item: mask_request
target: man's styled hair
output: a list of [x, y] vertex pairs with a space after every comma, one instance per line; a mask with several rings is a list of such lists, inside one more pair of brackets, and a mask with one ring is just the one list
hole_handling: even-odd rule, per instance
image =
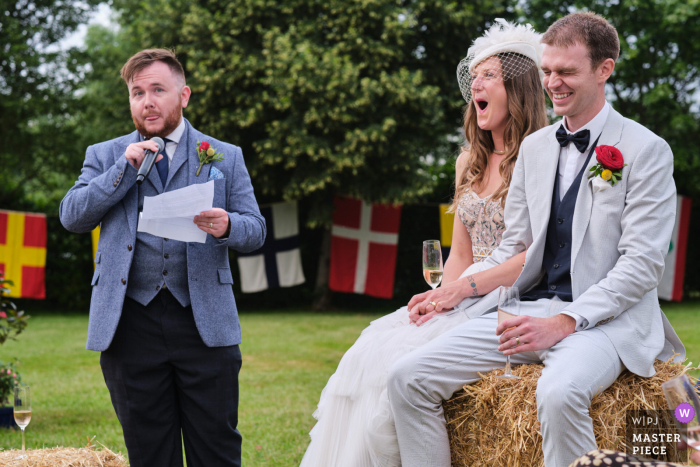
[[185, 75], [183, 67], [172, 50], [164, 49], [146, 49], [132, 56], [121, 69], [120, 73], [123, 80], [129, 85], [136, 74], [153, 63], [159, 61], [165, 63], [176, 77], [182, 81], [182, 85], [185, 86]]
[[617, 61], [620, 51], [619, 39], [615, 28], [603, 17], [592, 12], [578, 12], [566, 16], [558, 20], [549, 27], [542, 38], [542, 43], [550, 46], [561, 47], [568, 47], [578, 44], [588, 47], [590, 61], [594, 69], [607, 58]]

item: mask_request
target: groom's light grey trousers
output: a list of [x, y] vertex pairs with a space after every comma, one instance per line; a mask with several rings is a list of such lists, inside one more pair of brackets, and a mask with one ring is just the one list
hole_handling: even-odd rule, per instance
[[[479, 380], [478, 374], [505, 367], [505, 357], [497, 348], [499, 344], [495, 331], [497, 324], [497, 313], [492, 312], [470, 320], [405, 356], [391, 368], [388, 379], [388, 393], [394, 415], [399, 444], [402, 467], [451, 467], [450, 450], [442, 404], [464, 385]], [[613, 345], [603, 332], [596, 328], [573, 333], [548, 350], [511, 355], [511, 363], [544, 363], [544, 368], [536, 389], [537, 408], [543, 437], [543, 448], [546, 467], [567, 467], [577, 458], [596, 447], [592, 423], [588, 410], [593, 396], [611, 386], [624, 367]], [[539, 317], [548, 317], [559, 313], [569, 302], [543, 299], [536, 302], [521, 302], [521, 314]]]

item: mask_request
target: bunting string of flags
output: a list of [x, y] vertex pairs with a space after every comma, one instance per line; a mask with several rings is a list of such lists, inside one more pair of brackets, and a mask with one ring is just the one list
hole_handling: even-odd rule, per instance
[[[347, 197], [335, 197], [334, 202], [329, 283], [329, 289], [339, 292], [364, 294], [381, 298], [392, 298], [393, 293], [402, 205], [373, 204]], [[241, 272], [241, 290], [246, 294], [279, 287], [291, 287], [305, 283], [299, 244], [298, 206], [296, 202], [262, 205], [261, 212], [267, 223], [268, 235], [262, 248], [251, 253], [238, 253], [238, 265]], [[14, 281], [9, 297], [44, 299], [47, 234], [46, 215], [0, 210], [0, 271], [7, 280]], [[669, 250], [665, 260], [665, 269], [658, 288], [658, 297], [663, 300], [682, 301], [691, 208], [691, 199], [678, 195], [675, 225]], [[438, 210], [443, 261], [447, 261], [451, 247], [455, 215], [448, 212], [450, 204], [440, 204]], [[91, 232], [93, 257], [97, 249], [100, 231], [99, 225]]]
[[0, 210], [0, 271], [6, 280], [12, 281], [13, 285], [8, 287], [10, 291], [8, 297], [41, 299], [45, 299], [45, 275], [47, 235], [46, 215]]

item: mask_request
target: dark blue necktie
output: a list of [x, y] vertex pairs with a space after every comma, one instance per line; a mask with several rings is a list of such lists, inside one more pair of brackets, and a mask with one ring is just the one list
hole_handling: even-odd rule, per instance
[[[163, 156], [160, 161], [156, 162], [156, 168], [159, 174], [162, 184], [164, 190], [168, 176], [169, 166], [169, 160], [168, 156], [165, 151], [165, 145], [163, 149], [160, 153]], [[166, 138], [163, 138], [165, 144], [172, 141]]]
[[580, 153], [585, 152], [588, 147], [590, 139], [590, 131], [586, 129], [573, 134], [569, 134], [563, 126], [561, 124], [556, 133], [556, 137], [561, 147], [566, 147], [571, 142], [573, 142]]

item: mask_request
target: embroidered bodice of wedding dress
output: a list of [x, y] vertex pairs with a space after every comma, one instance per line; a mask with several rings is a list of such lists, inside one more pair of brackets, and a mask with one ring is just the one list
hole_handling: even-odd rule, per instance
[[[311, 442], [301, 463], [301, 467], [395, 467], [401, 465], [394, 423], [386, 391], [386, 381], [389, 368], [401, 357], [432, 340], [441, 334], [468, 320], [466, 314], [458, 311], [439, 315], [420, 327], [410, 324], [407, 307], [402, 308], [374, 321], [363, 331], [357, 341], [345, 354], [321, 394], [317, 410], [313, 414], [318, 421], [311, 431]], [[456, 214], [468, 230], [472, 243], [475, 269], [499, 245], [505, 227], [501, 202], [493, 202], [490, 196], [481, 198], [471, 190], [467, 190], [460, 199]]]

